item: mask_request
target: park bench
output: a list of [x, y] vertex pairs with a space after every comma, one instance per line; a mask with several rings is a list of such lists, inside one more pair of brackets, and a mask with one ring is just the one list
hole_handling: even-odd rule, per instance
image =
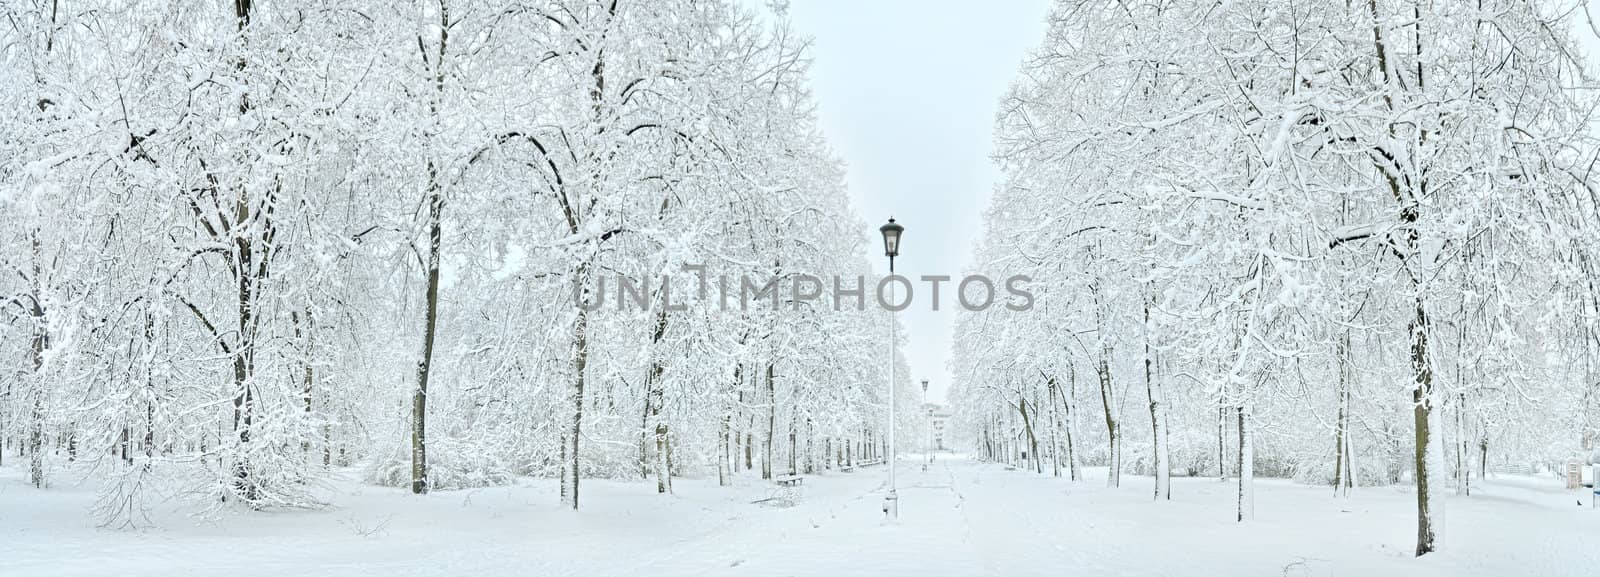
[[883, 464], [885, 460], [881, 459], [858, 459], [852, 464], [843, 464], [838, 468], [842, 472], [851, 472], [857, 468]]
[[798, 503], [802, 495], [801, 486], [803, 479], [802, 475], [785, 475], [773, 477], [774, 487], [770, 488], [765, 498], [756, 500], [751, 503], [765, 506], [783, 508], [791, 507]]
[[[1587, 483], [1582, 483], [1583, 488], [1586, 488], [1592, 490], [1591, 501], [1591, 509], [1600, 505], [1600, 479], [1596, 479], [1595, 481]], [[1600, 477], [1600, 466], [1596, 466], [1596, 475]], [[1581, 506], [1581, 499], [1578, 504]]]

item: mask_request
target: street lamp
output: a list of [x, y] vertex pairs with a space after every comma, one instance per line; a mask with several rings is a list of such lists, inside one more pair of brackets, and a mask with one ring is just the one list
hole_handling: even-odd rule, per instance
[[921, 381], [923, 397], [922, 395], [922, 402], [925, 413], [925, 451], [926, 455], [922, 469], [925, 473], [932, 462], [933, 447], [932, 444], [932, 429], [931, 424], [932, 410], [927, 401], [927, 394], [929, 383], [928, 378]]
[[[889, 489], [883, 504], [883, 511], [891, 519], [898, 519], [898, 500], [895, 476], [895, 378], [895, 344], [896, 332], [894, 312], [891, 308], [889, 312], [890, 338], [889, 343], [890, 354], [889, 359], [889, 411], [888, 416], [889, 448], [887, 457], [889, 473]], [[894, 276], [894, 259], [899, 253], [899, 246], [904, 227], [896, 223], [892, 216], [887, 223], [879, 228], [883, 237], [885, 252], [889, 259], [889, 267], [890, 277]], [[894, 283], [890, 282], [890, 303], [896, 302], [893, 294]]]
[[899, 253], [899, 243], [904, 227], [896, 223], [895, 219], [891, 217], [886, 225], [879, 227], [883, 237], [886, 255], [890, 260], [890, 274], [893, 275], [893, 260]]

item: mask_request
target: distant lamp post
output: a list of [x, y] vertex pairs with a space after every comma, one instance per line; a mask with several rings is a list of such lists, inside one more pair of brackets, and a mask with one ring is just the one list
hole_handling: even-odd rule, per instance
[[931, 421], [932, 417], [932, 410], [927, 401], [927, 393], [929, 385], [928, 378], [921, 381], [923, 395], [922, 400], [926, 418], [925, 427], [926, 431], [925, 448], [926, 455], [922, 470], [926, 472], [933, 460], [932, 429]]
[[[887, 458], [889, 474], [889, 489], [883, 504], [883, 512], [891, 519], [898, 519], [898, 499], [896, 487], [895, 468], [896, 447], [895, 436], [895, 354], [896, 332], [894, 312], [890, 309], [889, 320], [890, 329], [889, 352], [889, 405], [888, 420], [889, 448]], [[899, 253], [899, 246], [904, 227], [896, 223], [892, 216], [887, 223], [879, 228], [884, 240], [885, 255], [889, 258], [889, 275], [894, 276], [894, 259]], [[894, 283], [890, 282], [890, 303], [896, 302], [893, 294]]]

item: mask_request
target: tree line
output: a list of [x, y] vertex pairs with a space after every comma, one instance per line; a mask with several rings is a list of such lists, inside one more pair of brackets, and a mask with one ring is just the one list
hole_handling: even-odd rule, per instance
[[1600, 195], [1595, 191], [1594, 78], [1580, 56], [1574, 33], [1592, 33], [1583, 9], [1556, 2], [1429, 3], [1382, 0], [1326, 3], [1057, 0], [1044, 42], [1024, 61], [996, 120], [994, 157], [1003, 170], [976, 255], [980, 271], [1046, 278], [1035, 312], [962, 312], [957, 329], [955, 424], [982, 455], [1078, 478], [1080, 463], [1108, 467], [1111, 486], [1125, 469], [1154, 477], [1153, 498], [1169, 499], [1172, 473], [1237, 479], [1237, 520], [1253, 516], [1252, 479], [1264, 475], [1330, 485], [1338, 496], [1360, 485], [1410, 483], [1417, 497], [1417, 556], [1434, 550], [1441, 494], [1452, 486], [1461, 495], [1499, 463], [1557, 462], [1585, 453], [1600, 429], [1596, 269]]
[[[320, 507], [319, 489], [343, 466], [360, 465], [366, 480], [415, 491], [496, 484], [523, 475], [560, 478], [563, 503], [577, 509], [582, 479], [653, 477], [663, 493], [676, 475], [778, 474], [837, 467], [883, 454], [886, 313], [785, 298], [723, 309], [674, 292], [671, 307], [585, 307], [606, 276], [697, 282], [685, 265], [760, 279], [835, 273], [873, 277], [864, 250], [868, 230], [848, 205], [841, 166], [820, 135], [808, 86], [808, 40], [787, 29], [782, 13], [760, 12], [717, 0], [423, 1], [152, 2], [28, 0], [0, 9], [0, 241], [0, 452], [26, 459], [33, 485], [91, 480], [100, 491], [94, 514], [106, 526], [142, 525], [156, 500], [181, 495], [195, 509]], [[649, 302], [666, 303], [665, 282], [647, 284]], [[898, 418], [914, 428], [917, 410], [907, 406]]]

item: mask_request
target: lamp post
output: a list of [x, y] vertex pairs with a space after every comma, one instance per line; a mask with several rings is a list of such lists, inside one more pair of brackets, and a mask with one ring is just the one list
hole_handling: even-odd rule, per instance
[[[890, 337], [889, 344], [889, 409], [888, 420], [889, 448], [887, 459], [889, 474], [889, 489], [884, 501], [883, 510], [890, 520], [898, 519], [898, 500], [895, 475], [895, 378], [895, 344], [896, 332], [894, 312], [891, 308], [889, 312]], [[887, 223], [879, 228], [884, 240], [885, 255], [889, 258], [889, 267], [890, 277], [894, 276], [894, 258], [898, 256], [900, 240], [904, 227], [896, 223], [892, 216]], [[894, 283], [890, 282], [890, 302], [894, 301]]]
[[922, 403], [925, 414], [925, 451], [926, 455], [922, 468], [925, 473], [932, 462], [932, 429], [931, 425], [932, 411], [927, 401], [927, 394], [929, 383], [928, 378], [921, 381], [922, 389]]

